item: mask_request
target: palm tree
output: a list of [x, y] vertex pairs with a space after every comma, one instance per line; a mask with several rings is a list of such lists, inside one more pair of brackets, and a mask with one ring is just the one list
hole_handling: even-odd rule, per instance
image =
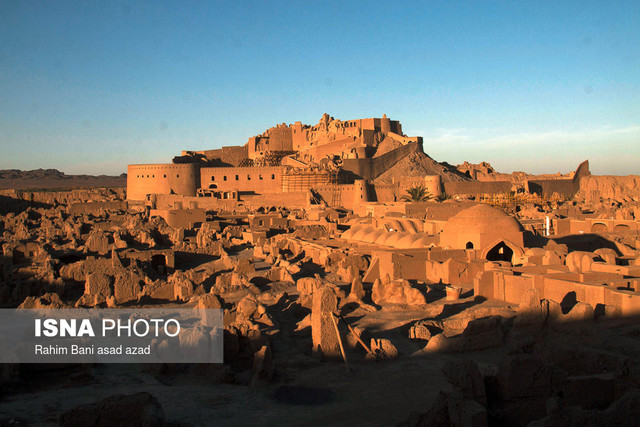
[[435, 197], [430, 193], [429, 193], [425, 187], [420, 185], [416, 185], [406, 190], [407, 194], [403, 196], [401, 200], [407, 202], [421, 202], [430, 200]]
[[436, 197], [436, 200], [440, 202], [451, 199], [452, 197], [451, 195], [446, 193], [442, 193], [442, 194]]

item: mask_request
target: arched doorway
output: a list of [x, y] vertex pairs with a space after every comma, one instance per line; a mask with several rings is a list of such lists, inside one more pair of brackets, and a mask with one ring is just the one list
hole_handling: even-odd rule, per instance
[[166, 271], [166, 256], [163, 254], [157, 254], [152, 256], [151, 261], [152, 267], [161, 274], [164, 274]]
[[466, 243], [465, 249], [474, 249], [474, 244], [470, 241]]
[[513, 257], [514, 252], [503, 240], [490, 249], [487, 253], [486, 258], [489, 261], [506, 261], [511, 262]]

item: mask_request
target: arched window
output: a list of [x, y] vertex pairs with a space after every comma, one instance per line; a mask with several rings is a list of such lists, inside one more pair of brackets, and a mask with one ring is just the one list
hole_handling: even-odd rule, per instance
[[464, 248], [469, 249], [474, 249], [474, 246], [472, 242], [470, 241], [466, 243], [466, 247]]

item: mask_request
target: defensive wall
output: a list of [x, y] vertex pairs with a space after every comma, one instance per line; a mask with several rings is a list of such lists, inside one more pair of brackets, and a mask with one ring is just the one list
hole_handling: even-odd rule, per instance
[[221, 168], [202, 168], [200, 174], [200, 187], [204, 189], [215, 189], [221, 191], [227, 191], [236, 190], [247, 193], [273, 193], [282, 191], [282, 180], [284, 168], [279, 166], [277, 167], [243, 167]]
[[361, 159], [344, 159], [342, 166], [343, 170], [353, 173], [357, 177], [367, 180], [373, 180], [396, 164], [396, 163], [410, 154], [421, 150], [422, 140], [420, 137], [417, 142], [413, 142], [398, 148], [390, 152], [378, 157]]
[[571, 199], [580, 189], [580, 183], [582, 178], [590, 176], [589, 164], [588, 159], [579, 165], [571, 179], [543, 180], [529, 180], [527, 183], [529, 193], [533, 193], [538, 194], [544, 197], [549, 197], [556, 193]]
[[187, 155], [190, 153], [200, 154], [210, 160], [219, 159], [224, 164], [235, 166], [237, 166], [248, 157], [247, 150], [247, 145], [241, 146], [227, 146], [217, 149], [194, 151], [182, 151], [183, 156]]
[[265, 206], [280, 206], [292, 208], [301, 208], [307, 206], [309, 202], [309, 195], [307, 191], [304, 192], [278, 193], [269, 193], [250, 195], [242, 195], [240, 201], [235, 200], [221, 199], [210, 197], [191, 197], [167, 194], [159, 194], [155, 196], [152, 207], [159, 210], [186, 209], [221, 210], [233, 211], [238, 207], [244, 207], [257, 208]]
[[465, 181], [461, 182], [444, 182], [443, 185], [445, 193], [450, 195], [459, 194], [471, 194], [475, 195], [484, 194], [497, 194], [508, 193], [512, 188], [512, 183], [508, 181], [485, 182], [475, 181]]
[[174, 194], [186, 196], [195, 196], [200, 183], [200, 174], [199, 165], [186, 163], [184, 164], [155, 164], [133, 165], [128, 165], [127, 184], [127, 200], [144, 200], [147, 194]]

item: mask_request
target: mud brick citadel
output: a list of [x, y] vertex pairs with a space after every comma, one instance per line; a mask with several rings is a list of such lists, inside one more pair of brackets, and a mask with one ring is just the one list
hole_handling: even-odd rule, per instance
[[[95, 416], [109, 425], [120, 425], [123, 417], [147, 425], [207, 425], [227, 407], [235, 425], [278, 424], [283, 419], [334, 422], [350, 412], [355, 424], [384, 425], [559, 425], [567, 417], [621, 423], [640, 406], [640, 366], [637, 322], [640, 310], [640, 177], [592, 176], [586, 160], [571, 173], [533, 176], [523, 172], [499, 173], [488, 163], [452, 165], [431, 159], [422, 137], [404, 135], [400, 122], [384, 117], [340, 121], [324, 114], [317, 125], [280, 124], [250, 138], [245, 145], [182, 153], [167, 164], [129, 164], [125, 188], [97, 188], [71, 191], [3, 190], [0, 196], [2, 247], [0, 302], [4, 307], [36, 308], [159, 307], [218, 308], [224, 310], [224, 365], [171, 367], [133, 367], [125, 376], [111, 366], [30, 369], [5, 367], [3, 385], [10, 389], [35, 376], [72, 374], [83, 383], [69, 385], [72, 398], [56, 390], [39, 390], [0, 404], [5, 413], [11, 402], [31, 407], [55, 408], [61, 425], [90, 425]], [[112, 396], [122, 377], [135, 379], [137, 393]], [[175, 392], [193, 397], [191, 411], [175, 411]], [[78, 398], [87, 384], [105, 398], [90, 404]], [[35, 422], [51, 415], [33, 410], [27, 419]], [[262, 403], [255, 407], [246, 404], [248, 396]]]

